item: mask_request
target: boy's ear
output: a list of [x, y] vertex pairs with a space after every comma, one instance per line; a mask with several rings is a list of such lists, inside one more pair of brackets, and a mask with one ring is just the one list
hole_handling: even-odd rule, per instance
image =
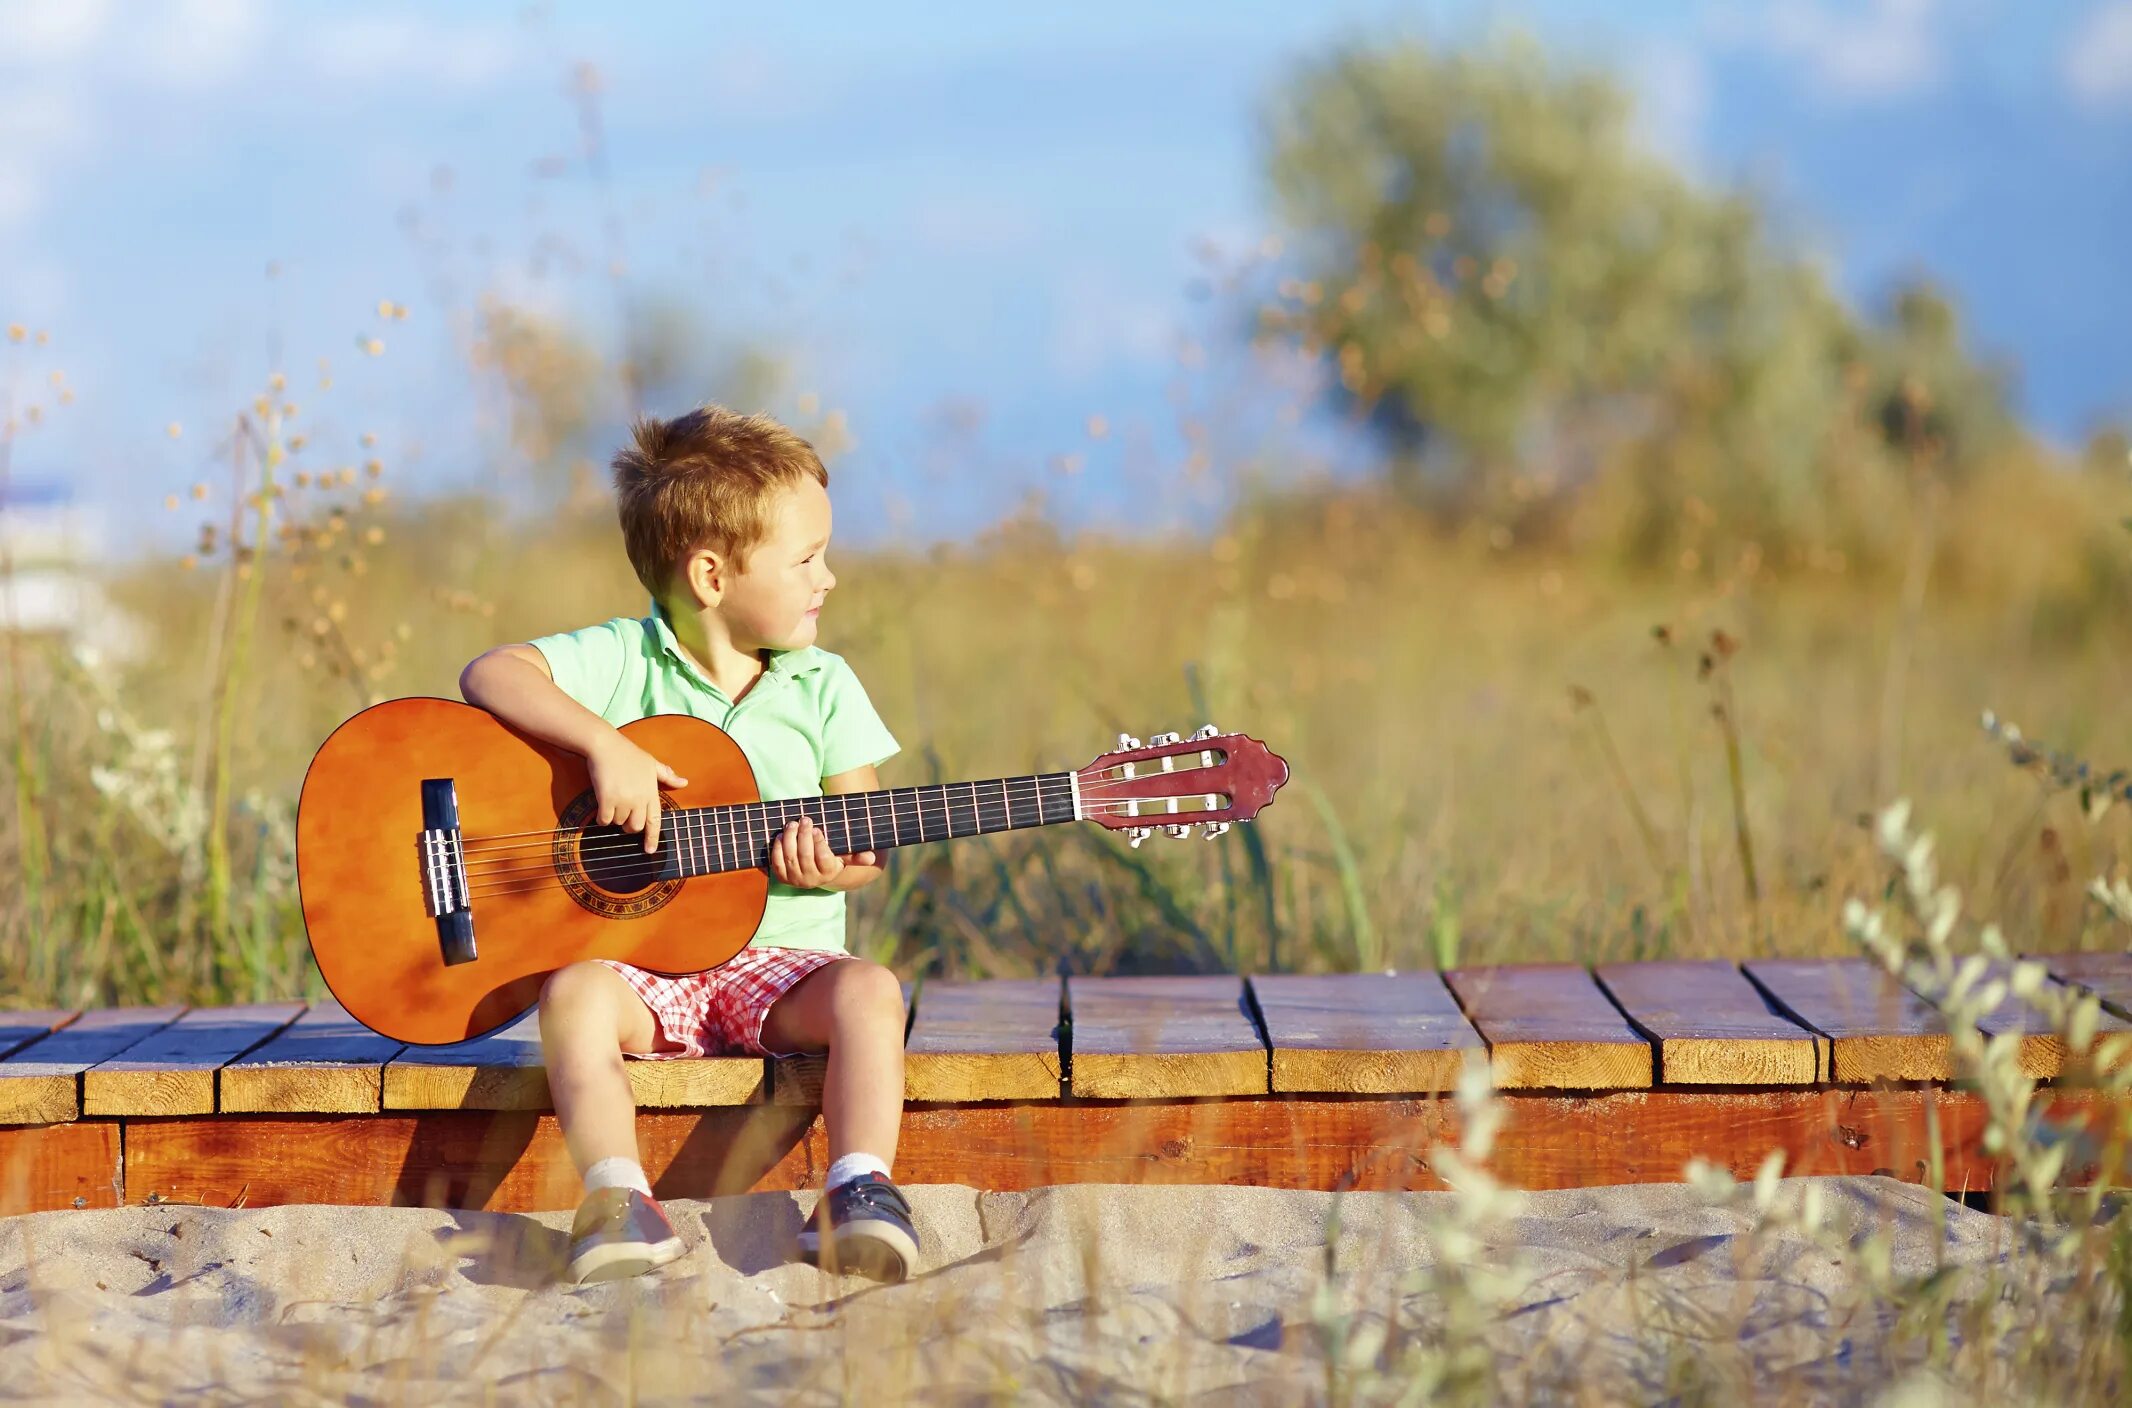
[[690, 554], [684, 562], [682, 572], [685, 598], [693, 599], [699, 610], [718, 604], [728, 583], [729, 565], [721, 554], [706, 548]]

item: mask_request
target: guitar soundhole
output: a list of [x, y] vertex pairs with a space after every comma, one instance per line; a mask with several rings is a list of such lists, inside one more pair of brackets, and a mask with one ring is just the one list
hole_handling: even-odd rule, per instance
[[602, 890], [619, 895], [633, 895], [655, 885], [668, 858], [661, 854], [647, 854], [643, 849], [641, 834], [625, 832], [615, 827], [593, 827], [581, 833], [578, 853], [584, 873]]
[[[627, 919], [645, 916], [664, 906], [681, 890], [682, 880], [660, 875], [670, 858], [663, 845], [658, 855], [644, 852], [641, 833], [629, 833], [612, 826], [588, 825], [596, 814], [596, 798], [589, 790], [572, 801], [559, 819], [561, 824], [553, 839], [552, 862], [567, 891], [579, 906], [608, 918]], [[662, 804], [670, 809], [673, 803], [662, 795]]]

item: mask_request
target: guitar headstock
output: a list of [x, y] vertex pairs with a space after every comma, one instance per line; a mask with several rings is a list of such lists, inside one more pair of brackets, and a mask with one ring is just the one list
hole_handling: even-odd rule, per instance
[[1145, 742], [1121, 733], [1117, 749], [1102, 754], [1075, 774], [1083, 818], [1125, 833], [1136, 847], [1159, 827], [1171, 837], [1186, 837], [1194, 825], [1203, 826], [1208, 839], [1223, 833], [1235, 822], [1252, 820], [1289, 777], [1288, 763], [1257, 740], [1241, 734], [1222, 734], [1210, 723], [1188, 737], [1173, 732], [1158, 734]]

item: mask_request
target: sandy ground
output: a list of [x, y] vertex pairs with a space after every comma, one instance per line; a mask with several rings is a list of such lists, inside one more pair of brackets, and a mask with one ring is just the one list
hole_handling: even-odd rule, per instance
[[[1071, 1186], [1011, 1194], [935, 1185], [911, 1190], [927, 1252], [925, 1273], [900, 1287], [834, 1280], [787, 1257], [813, 1195], [763, 1194], [666, 1205], [691, 1246], [686, 1258], [653, 1277], [578, 1289], [553, 1285], [569, 1217], [303, 1206], [233, 1211], [174, 1206], [40, 1214], [0, 1220], [0, 1401], [547, 1402], [1308, 1402], [1327, 1398], [1327, 1323], [1391, 1330], [1374, 1363], [1394, 1366], [1443, 1307], [1413, 1279], [1433, 1262], [1449, 1194], [1348, 1194], [1339, 1199], [1334, 1291], [1325, 1296], [1329, 1194], [1240, 1188]], [[1640, 1186], [1543, 1193], [1495, 1240], [1523, 1246], [1539, 1276], [1476, 1343], [1522, 1396], [1554, 1397], [1567, 1384], [1611, 1398], [1663, 1399], [1685, 1390], [1790, 1388], [1797, 1401], [1845, 1400], [1886, 1379], [1875, 1367], [1885, 1329], [1847, 1306], [1845, 1258], [1794, 1239], [1762, 1237], [1750, 1252], [1742, 1214], [1707, 1208], [1683, 1186]], [[1997, 1256], [2004, 1224], [1906, 1185], [1860, 1177], [1820, 1181], [1849, 1227], [1894, 1231], [1899, 1269], [1929, 1270], [1945, 1209], [1945, 1259], [1975, 1266]]]

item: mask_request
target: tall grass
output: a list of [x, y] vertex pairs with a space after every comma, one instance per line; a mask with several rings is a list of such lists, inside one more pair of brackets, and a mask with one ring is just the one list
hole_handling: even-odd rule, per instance
[[[1213, 722], [1261, 737], [1291, 761], [1296, 782], [1258, 821], [1212, 843], [1156, 838], [1137, 852], [1088, 827], [893, 854], [890, 877], [854, 903], [853, 943], [914, 973], [1351, 968], [1461, 961], [1825, 952], [1842, 945], [1839, 896], [1859, 889], [1875, 864], [1866, 814], [1883, 747], [1872, 706], [1895, 633], [1913, 633], [1908, 790], [1941, 820], [1946, 862], [1992, 917], [2033, 947], [2081, 947], [2098, 933], [2073, 874], [2120, 864], [2124, 827], [2079, 828], [2077, 803], [1997, 766], [1972, 732], [1973, 704], [1988, 697], [2076, 743], [2100, 742], [2127, 679], [2124, 621], [2098, 612], [2077, 637], [2040, 633], [2041, 587], [2021, 605], [1950, 590], [1918, 610], [1835, 573], [1709, 581], [1637, 578], [1571, 555], [1509, 555], [1459, 538], [1364, 491], [1325, 489], [1310, 503], [1245, 504], [1209, 539], [1071, 539], [1034, 520], [968, 545], [844, 552], [822, 639], [851, 659], [906, 749], [885, 771], [890, 783], [1078, 766], [1116, 735]], [[25, 720], [5, 753], [15, 811], [0, 825], [0, 860], [25, 882], [0, 916], [5, 998], [24, 1001], [198, 1000], [300, 993], [309, 980], [288, 850], [294, 796], [311, 749], [353, 708], [389, 693], [454, 694], [457, 668], [488, 645], [642, 610], [607, 511], [597, 504], [536, 524], [481, 498], [399, 505], [353, 468], [291, 471], [274, 453], [288, 427], [250, 418], [234, 432], [230, 497], [250, 511], [208, 557], [111, 572], [113, 598], [147, 625], [139, 660], [90, 659], [54, 642], [15, 639], [6, 687]]]

